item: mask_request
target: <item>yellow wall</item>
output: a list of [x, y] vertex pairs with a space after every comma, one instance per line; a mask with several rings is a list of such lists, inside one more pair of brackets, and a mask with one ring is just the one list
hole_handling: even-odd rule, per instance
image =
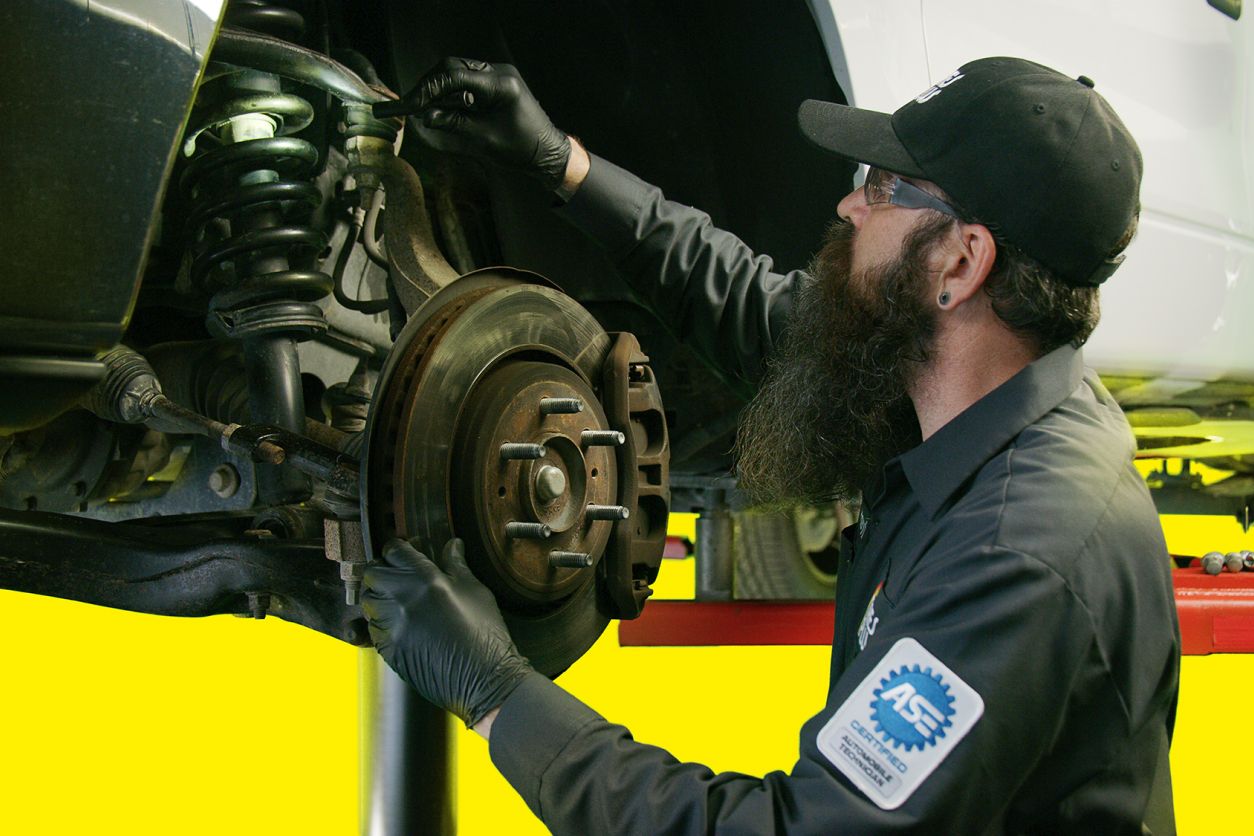
[[[356, 650], [272, 618], [260, 623], [228, 617], [188, 620], [145, 616], [0, 591], [0, 834], [218, 834], [241, 830], [278, 834], [354, 834], [357, 801]], [[827, 648], [619, 648], [612, 629], [560, 682], [607, 716], [631, 727], [637, 738], [665, 746], [681, 758], [752, 773], [791, 766], [797, 751], [796, 729], [823, 703], [828, 663]], [[1173, 763], [1181, 832], [1214, 834], [1244, 832], [1249, 816], [1241, 784], [1254, 743], [1254, 727], [1240, 718], [1244, 695], [1254, 689], [1254, 656], [1186, 657]], [[490, 765], [484, 741], [466, 732], [460, 748], [460, 814], [463, 834], [545, 833]], [[1254, 548], [1254, 539], [1228, 520], [1163, 518], [1173, 550]], [[663, 594], [678, 597], [691, 592], [691, 561], [667, 563]]]

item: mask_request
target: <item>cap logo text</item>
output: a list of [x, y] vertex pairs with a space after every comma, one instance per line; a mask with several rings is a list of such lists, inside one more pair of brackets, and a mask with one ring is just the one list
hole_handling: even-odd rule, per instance
[[960, 70], [955, 70], [949, 76], [933, 85], [915, 98], [915, 102], [921, 104], [927, 102], [941, 93], [943, 89], [960, 79], [964, 77]]

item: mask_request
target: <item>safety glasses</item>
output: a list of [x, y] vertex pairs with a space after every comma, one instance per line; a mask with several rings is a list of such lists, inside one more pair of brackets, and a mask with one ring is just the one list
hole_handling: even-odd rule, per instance
[[872, 205], [885, 203], [912, 209], [931, 209], [957, 219], [962, 218], [957, 209], [936, 197], [903, 179], [898, 175], [872, 166], [868, 171], [863, 187], [864, 195], [867, 204]]

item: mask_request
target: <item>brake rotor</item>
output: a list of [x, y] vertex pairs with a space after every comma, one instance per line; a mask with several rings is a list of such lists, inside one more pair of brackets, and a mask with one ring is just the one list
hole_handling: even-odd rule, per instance
[[600, 371], [612, 341], [593, 317], [572, 299], [522, 271], [489, 270], [467, 275], [439, 291], [407, 321], [380, 376], [368, 425], [362, 496], [363, 532], [371, 555], [390, 537], [417, 538], [434, 557], [451, 536], [463, 537], [471, 570], [495, 593], [515, 643], [537, 670], [553, 677], [590, 648], [609, 621], [597, 608], [596, 567], [610, 537], [612, 522], [588, 507], [615, 508], [620, 493], [613, 436], [600, 401]]

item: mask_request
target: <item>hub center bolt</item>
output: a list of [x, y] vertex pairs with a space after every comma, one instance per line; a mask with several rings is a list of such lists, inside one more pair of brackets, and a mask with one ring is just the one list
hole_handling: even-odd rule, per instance
[[526, 443], [514, 443], [506, 442], [500, 446], [500, 455], [503, 460], [535, 460], [545, 457], [546, 449], [543, 444]]
[[620, 431], [584, 430], [581, 434], [581, 442], [583, 446], [617, 446], [623, 444], [625, 440], [624, 434]]
[[505, 524], [505, 532], [507, 537], [525, 539], [547, 539], [552, 533], [552, 529], [547, 524], [515, 521], [510, 521]]
[[537, 471], [535, 479], [535, 491], [540, 500], [545, 503], [552, 502], [564, 494], [567, 486], [566, 476], [561, 469], [552, 465], [545, 465]]
[[583, 412], [583, 404], [581, 400], [577, 398], [542, 398], [539, 404], [541, 415], [560, 414], [573, 414]]
[[593, 566], [593, 559], [590, 554], [565, 551], [551, 551], [548, 556], [549, 565], [554, 568], [587, 568]]

